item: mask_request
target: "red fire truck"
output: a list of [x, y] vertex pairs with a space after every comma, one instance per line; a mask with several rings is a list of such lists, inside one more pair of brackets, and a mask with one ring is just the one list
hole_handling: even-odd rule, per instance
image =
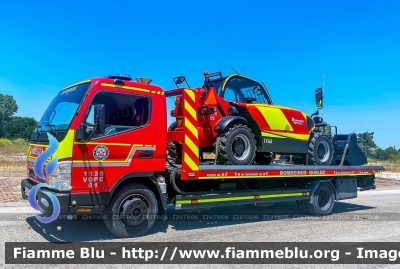
[[[200, 100], [205, 93], [204, 87], [192, 89], [178, 87], [168, 92], [141, 78], [136, 83], [126, 76], [116, 75], [103, 78], [96, 78], [80, 82], [61, 90], [48, 107], [31, 137], [27, 159], [28, 176], [21, 183], [22, 196], [25, 200], [31, 188], [40, 183], [47, 183], [48, 187], [37, 191], [37, 202], [51, 214], [53, 208], [45, 192], [50, 192], [57, 197], [61, 207], [61, 214], [96, 214], [103, 215], [108, 229], [117, 236], [125, 237], [142, 235], [152, 227], [158, 215], [163, 214], [169, 204], [178, 209], [186, 210], [193, 209], [199, 210], [213, 207], [269, 203], [285, 201], [296, 201], [299, 207], [311, 214], [324, 215], [331, 214], [335, 201], [357, 197], [357, 187], [368, 189], [374, 187], [375, 174], [385, 169], [380, 166], [352, 165], [352, 152], [359, 151], [355, 135], [351, 135], [341, 144], [336, 141], [335, 148], [342, 148], [339, 158], [330, 165], [301, 165], [289, 162], [265, 164], [236, 165], [220, 164], [203, 156], [200, 143], [208, 130], [198, 124], [206, 120], [214, 120], [214, 110], [201, 104]], [[46, 162], [59, 158], [56, 170], [44, 180], [35, 175], [33, 167], [37, 157], [49, 147], [48, 133], [55, 137], [59, 143], [58, 149]], [[183, 104], [172, 112], [180, 122], [172, 129], [167, 127], [167, 96]], [[181, 146], [180, 163], [167, 161], [167, 143], [176, 143]], [[42, 197], [48, 202], [49, 206], [42, 206]]]

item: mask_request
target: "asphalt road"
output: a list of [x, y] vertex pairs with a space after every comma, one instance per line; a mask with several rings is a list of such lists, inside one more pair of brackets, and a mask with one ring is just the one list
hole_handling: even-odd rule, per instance
[[[215, 209], [199, 213], [169, 210], [167, 221], [158, 221], [147, 235], [137, 238], [121, 239], [114, 236], [108, 232], [102, 221], [84, 220], [59, 221], [48, 224], [38, 223], [33, 216], [34, 211], [28, 207], [16, 207], [0, 208], [0, 236], [1, 240], [0, 267], [4, 264], [4, 242], [92, 242], [101, 241], [124, 242], [265, 242], [391, 242], [400, 242], [400, 190], [377, 190], [373, 191], [359, 192], [357, 199], [337, 201], [332, 215], [324, 218], [309, 218], [305, 215], [301, 216], [294, 202], [279, 203], [268, 207], [243, 206], [242, 207]], [[213, 216], [230, 215], [230, 212], [239, 212], [240, 216], [235, 213], [235, 219], [225, 220], [204, 220], [204, 215]], [[22, 219], [9, 220], [10, 213], [23, 215]], [[194, 218], [198, 216], [198, 220], [176, 220], [187, 218]], [[392, 267], [389, 265], [374, 265], [373, 267]], [[372, 266], [355, 266], [355, 268], [368, 268]], [[40, 264], [32, 267], [41, 268]], [[193, 264], [187, 266], [193, 268]], [[235, 267], [243, 267], [241, 264]], [[1, 216], [6, 216], [6, 220]]]

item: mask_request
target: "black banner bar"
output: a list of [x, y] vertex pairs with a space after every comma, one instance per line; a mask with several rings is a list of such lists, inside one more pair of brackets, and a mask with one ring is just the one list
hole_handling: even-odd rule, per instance
[[103, 242], [55, 244], [53, 243], [5, 242], [5, 264], [142, 264], [400, 264], [400, 243], [396, 242], [373, 243], [359, 242], [346, 243], [316, 242], [312, 243], [252, 242], [241, 243], [235, 242], [230, 243], [210, 242], [175, 243], [157, 242], [148, 243], [140, 242], [136, 243], [130, 242], [123, 243]]

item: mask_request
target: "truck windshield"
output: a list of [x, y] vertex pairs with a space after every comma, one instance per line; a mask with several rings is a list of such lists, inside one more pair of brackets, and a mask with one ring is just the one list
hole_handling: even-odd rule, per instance
[[45, 112], [38, 125], [38, 129], [41, 131], [63, 131], [68, 129], [71, 122], [76, 112], [78, 107], [81, 102], [91, 83], [87, 82], [67, 88], [61, 91], [53, 100]]

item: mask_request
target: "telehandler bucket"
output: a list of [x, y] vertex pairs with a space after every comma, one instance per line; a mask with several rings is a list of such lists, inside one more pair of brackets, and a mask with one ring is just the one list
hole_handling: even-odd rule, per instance
[[332, 163], [335, 165], [362, 165], [367, 164], [367, 158], [357, 143], [357, 137], [355, 133], [351, 133], [347, 135], [340, 134], [334, 136], [334, 141], [336, 141], [335, 154], [334, 154], [336, 162]]

